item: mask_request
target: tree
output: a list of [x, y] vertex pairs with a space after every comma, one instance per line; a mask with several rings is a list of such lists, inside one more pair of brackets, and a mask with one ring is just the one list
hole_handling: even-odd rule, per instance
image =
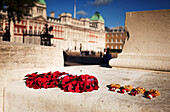
[[[17, 21], [21, 21], [21, 20], [24, 16], [28, 15], [33, 6], [35, 6], [35, 3], [39, 0], [1, 0], [0, 3], [0, 10], [6, 10], [7, 14], [7, 18], [9, 25], [8, 23], [8, 28], [10, 31], [10, 22], [13, 21], [15, 25], [15, 23], [16, 19]], [[2, 17], [2, 15], [0, 15], [1, 19]]]

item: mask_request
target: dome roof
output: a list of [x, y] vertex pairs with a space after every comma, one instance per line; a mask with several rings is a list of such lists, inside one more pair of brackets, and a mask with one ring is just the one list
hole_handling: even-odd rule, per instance
[[46, 4], [45, 0], [39, 0], [38, 3], [46, 5], [44, 4]]
[[102, 16], [101, 16], [99, 12], [95, 12], [95, 14], [89, 19], [92, 21], [98, 21], [99, 20], [104, 22], [104, 20]]

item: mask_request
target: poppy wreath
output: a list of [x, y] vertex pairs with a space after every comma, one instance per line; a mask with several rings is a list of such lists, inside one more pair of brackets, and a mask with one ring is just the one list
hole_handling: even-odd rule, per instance
[[58, 87], [65, 92], [73, 92], [77, 93], [88, 92], [95, 90], [98, 90], [99, 86], [98, 87], [98, 82], [97, 78], [91, 75], [85, 74], [87, 75], [79, 75], [81, 76], [73, 75], [69, 74], [65, 72], [61, 72], [57, 71], [55, 72], [51, 72], [40, 74], [37, 72], [31, 74], [27, 74], [25, 80], [26, 80], [25, 82], [27, 87], [37, 89], [46, 88], [44, 89]]

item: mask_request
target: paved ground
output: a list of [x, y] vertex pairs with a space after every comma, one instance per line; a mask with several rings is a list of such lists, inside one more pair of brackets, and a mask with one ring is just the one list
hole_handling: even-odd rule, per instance
[[99, 65], [100, 61], [100, 57], [96, 57], [84, 56], [67, 56], [67, 60], [64, 62], [65, 66], [74, 66], [77, 65], [75, 66], [80, 65]]
[[[81, 57], [79, 52], [66, 52], [67, 56], [67, 57], [64, 63], [66, 67], [67, 66], [71, 66], [86, 65], [99, 65], [100, 63], [100, 55], [98, 53], [94, 56], [90, 55], [82, 56]], [[116, 58], [118, 53], [112, 53], [112, 58]]]

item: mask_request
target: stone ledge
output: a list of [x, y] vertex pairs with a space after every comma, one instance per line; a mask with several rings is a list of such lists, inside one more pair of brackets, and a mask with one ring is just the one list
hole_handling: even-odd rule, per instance
[[162, 60], [147, 59], [145, 58], [141, 59], [136, 56], [136, 60], [135, 58], [122, 58], [112, 59], [109, 61], [109, 65], [113, 67], [117, 67], [128, 68], [134, 68], [147, 70], [151, 70], [164, 71], [170, 71], [170, 61], [166, 60], [168, 61]]
[[57, 67], [62, 67], [64, 66], [63, 55], [62, 49], [54, 47], [43, 46], [37, 45], [32, 45], [17, 43], [8, 42], [0, 41], [0, 51], [2, 51], [0, 54], [0, 69], [3, 70], [23, 69], [25, 69], [25, 65], [29, 65], [28, 68], [40, 68]]
[[[170, 98], [169, 89], [170, 73], [164, 73], [158, 72], [154, 73], [149, 71], [140, 71], [125, 69], [107, 68], [103, 68], [95, 66], [80, 66], [76, 67], [69, 67], [57, 69], [60, 71], [65, 71], [74, 74], [85, 74], [85, 73], [96, 76], [98, 78], [100, 87], [98, 91], [96, 91], [85, 93], [68, 93], [64, 92], [58, 88], [36, 90], [28, 88], [24, 84], [23, 80], [8, 83], [5, 89], [4, 102], [5, 100], [4, 108], [4, 112], [55, 112], [53, 111], [65, 112], [119, 112], [117, 111], [124, 112], [134, 111], [141, 112], [157, 112], [164, 111], [166, 112], [170, 111]], [[107, 85], [111, 83], [118, 83], [122, 85], [131, 84], [135, 87], [140, 86], [144, 87], [148, 90], [153, 88], [159, 90], [161, 94], [160, 96], [150, 100], [145, 98], [141, 95], [137, 96], [131, 96], [127, 94], [121, 94], [108, 91]]]

